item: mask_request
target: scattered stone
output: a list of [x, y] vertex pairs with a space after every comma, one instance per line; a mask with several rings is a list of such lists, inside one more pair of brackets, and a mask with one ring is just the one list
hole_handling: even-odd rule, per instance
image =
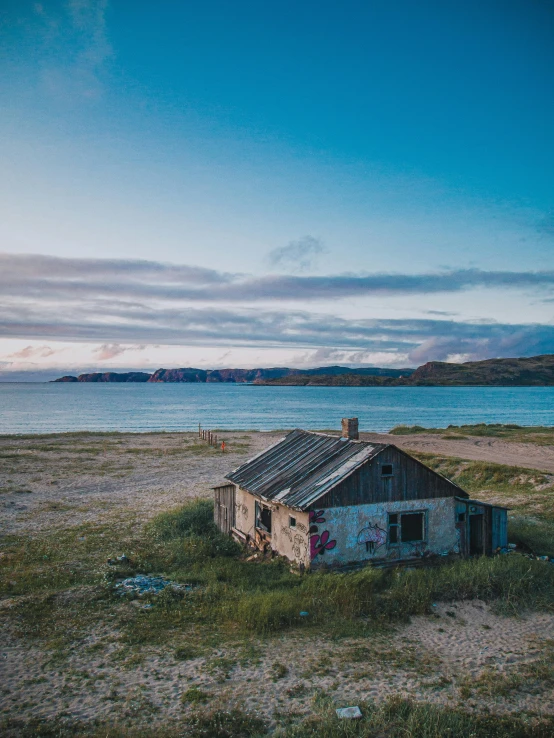
[[357, 706], [351, 706], [353, 707], [348, 707], [336, 709], [336, 714], [339, 719], [358, 719], [362, 717], [361, 709]]

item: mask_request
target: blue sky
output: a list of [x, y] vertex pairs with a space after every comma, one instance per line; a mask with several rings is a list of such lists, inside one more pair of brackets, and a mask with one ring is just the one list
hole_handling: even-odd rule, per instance
[[242, 2], [141, 2], [4, 0], [0, 12], [3, 43], [0, 52], [0, 250], [4, 252], [0, 299], [0, 377], [35, 377], [58, 369], [293, 364], [305, 366], [324, 363], [414, 365], [427, 360], [455, 360], [554, 352], [554, 89], [554, 8], [549, 2]]

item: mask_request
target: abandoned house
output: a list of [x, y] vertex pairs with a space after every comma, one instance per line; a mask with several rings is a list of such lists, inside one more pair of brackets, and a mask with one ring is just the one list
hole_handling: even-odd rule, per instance
[[366, 561], [410, 560], [421, 556], [458, 554], [462, 556], [488, 554], [507, 546], [507, 508], [473, 500], [457, 485], [392, 444], [376, 444], [359, 440], [357, 419], [344, 419], [342, 437], [297, 429], [229, 474], [228, 483], [215, 488], [215, 522], [222, 531], [258, 549], [271, 550], [304, 567], [316, 567], [322, 564], [337, 566]]

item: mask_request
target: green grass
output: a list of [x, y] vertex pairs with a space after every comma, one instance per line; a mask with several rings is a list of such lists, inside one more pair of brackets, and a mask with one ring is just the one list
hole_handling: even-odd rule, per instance
[[388, 432], [393, 435], [408, 435], [421, 433], [442, 435], [446, 438], [487, 437], [495, 437], [514, 442], [527, 442], [542, 445], [554, 445], [554, 427], [536, 426], [522, 426], [515, 424], [476, 424], [472, 425], [449, 425], [445, 428], [428, 428], [418, 425], [409, 426], [400, 424]]
[[[10, 612], [15, 616], [18, 632], [27, 636], [68, 643], [83, 629], [111, 614], [113, 625], [120, 630], [122, 642], [134, 647], [143, 644], [172, 644], [173, 650], [191, 643], [191, 633], [200, 629], [209, 644], [250, 633], [269, 634], [293, 628], [315, 634], [323, 630], [343, 635], [387, 627], [389, 623], [406, 621], [411, 615], [430, 613], [435, 601], [477, 598], [495, 603], [498, 608], [508, 613], [527, 608], [554, 611], [554, 567], [516, 555], [465, 560], [415, 570], [366, 568], [355, 572], [320, 572], [298, 577], [282, 559], [246, 562], [242, 549], [232, 539], [219, 533], [212, 522], [212, 504], [199, 499], [154, 519], [144, 530], [128, 528], [124, 536], [121, 529], [107, 536], [105, 528], [89, 526], [43, 538], [19, 538], [12, 540], [1, 563], [0, 583], [4, 596], [28, 595], [23, 601], [16, 598]], [[111, 591], [113, 580], [140, 572], [162, 574], [177, 582], [192, 584], [192, 589], [184, 593], [168, 589], [154, 598], [144, 598], [155, 606], [149, 610], [131, 608]], [[128, 565], [107, 566], [106, 558], [123, 552], [131, 559]], [[300, 611], [309, 611], [309, 617], [300, 617]]]
[[328, 700], [320, 700], [322, 715], [312, 717], [295, 726], [290, 727], [276, 733], [279, 738], [367, 738], [453, 738], [546, 738], [552, 735], [554, 720], [547, 718], [541, 723], [535, 723], [516, 716], [505, 717], [470, 714], [460, 709], [451, 709], [412, 701], [400, 698], [391, 698], [378, 706], [367, 704], [361, 704], [363, 717], [358, 720], [339, 720], [334, 713], [335, 704]]
[[360, 702], [363, 717], [358, 720], [339, 720], [334, 711], [338, 705], [323, 694], [316, 701], [313, 716], [302, 720], [289, 716], [273, 732], [264, 718], [236, 707], [226, 710], [201, 708], [178, 724], [167, 724], [159, 728], [131, 728], [121, 725], [96, 722], [91, 724], [79, 723], [62, 718], [51, 720], [32, 719], [28, 721], [9, 719], [0, 722], [0, 729], [4, 738], [74, 738], [85, 735], [91, 738], [217, 738], [264, 738], [271, 734], [277, 738], [550, 738], [554, 730], [554, 720], [550, 717], [534, 720], [517, 715], [503, 716], [471, 714], [460, 709], [447, 708], [393, 697], [378, 705]]

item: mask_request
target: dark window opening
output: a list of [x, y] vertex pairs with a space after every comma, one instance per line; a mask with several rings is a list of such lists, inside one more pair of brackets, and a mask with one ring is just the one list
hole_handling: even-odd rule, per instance
[[458, 522], [465, 522], [466, 518], [466, 514], [464, 513], [459, 513], [457, 518]]
[[401, 542], [411, 542], [422, 541], [424, 538], [424, 513], [410, 513], [401, 515]]
[[393, 465], [391, 464], [383, 464], [382, 467], [382, 476], [392, 476], [393, 474]]
[[425, 540], [425, 512], [410, 513], [389, 514], [388, 519], [388, 543], [391, 544], [418, 542]]
[[296, 518], [295, 518], [291, 516], [289, 518], [289, 527], [294, 528], [296, 527]]
[[267, 533], [271, 534], [271, 509], [267, 508], [256, 502], [256, 527], [267, 532]]

